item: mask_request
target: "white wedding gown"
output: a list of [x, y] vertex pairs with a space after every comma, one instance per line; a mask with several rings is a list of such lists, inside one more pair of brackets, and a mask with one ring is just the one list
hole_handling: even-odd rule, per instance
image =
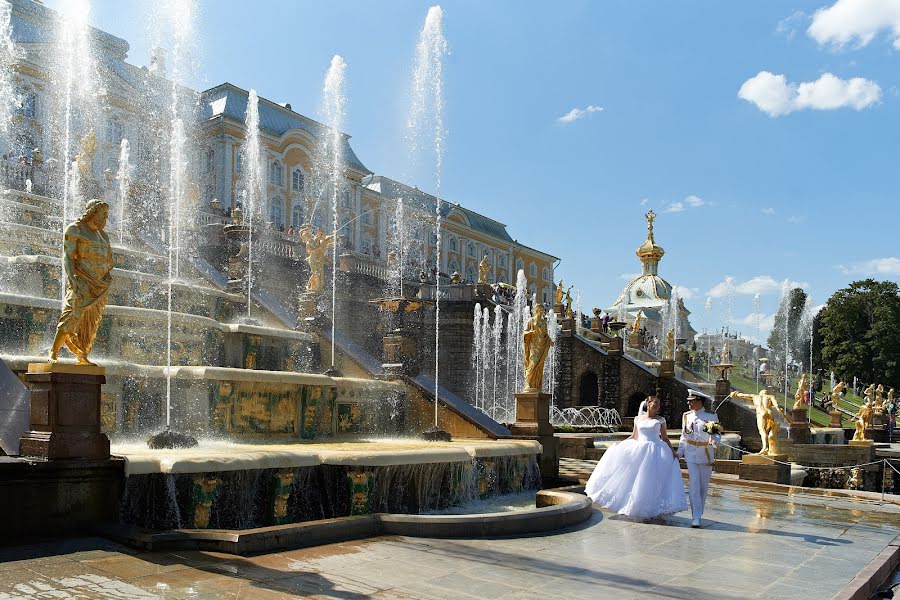
[[670, 448], [660, 437], [661, 419], [637, 418], [635, 424], [637, 431], [637, 439], [627, 439], [612, 446], [604, 454], [586, 484], [585, 492], [596, 503], [609, 510], [638, 519], [646, 519], [676, 513], [688, 509], [679, 465]]

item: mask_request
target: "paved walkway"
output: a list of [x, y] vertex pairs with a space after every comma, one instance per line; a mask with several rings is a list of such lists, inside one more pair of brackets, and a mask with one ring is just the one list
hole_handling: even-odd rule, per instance
[[588, 524], [561, 533], [516, 539], [444, 540], [388, 537], [244, 558], [208, 552], [141, 553], [97, 538], [0, 548], [0, 598], [192, 598], [255, 599], [311, 597], [355, 599], [465, 598], [688, 598], [692, 600], [752, 598], [824, 600], [839, 591], [900, 532], [900, 507], [864, 501], [762, 492], [724, 485], [713, 485], [702, 530], [689, 528], [689, 514], [679, 514], [667, 521], [637, 524], [598, 509]]

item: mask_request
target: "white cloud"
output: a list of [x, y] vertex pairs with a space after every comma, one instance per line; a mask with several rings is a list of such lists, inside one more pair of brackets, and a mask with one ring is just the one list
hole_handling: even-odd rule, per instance
[[[756, 294], [764, 295], [773, 294], [780, 294], [783, 288], [784, 282], [775, 280], [771, 275], [759, 275], [741, 283], [734, 282], [732, 278], [730, 285], [732, 295], [748, 295], [752, 296]], [[712, 297], [724, 297], [728, 295], [729, 281], [730, 277], [712, 287], [707, 294]], [[807, 283], [789, 280], [788, 284], [791, 288], [798, 287], [804, 288], [807, 287]]]
[[624, 273], [620, 274], [620, 278], [627, 281], [631, 281], [641, 275], [643, 273], [637, 272], [635, 273]]
[[705, 201], [701, 198], [695, 195], [690, 195], [685, 198], [685, 202], [692, 207], [700, 207], [704, 205]]
[[649, 199], [648, 198], [644, 198], [640, 200], [640, 205], [643, 206], [647, 205], [649, 201]]
[[674, 213], [675, 212], [682, 212], [690, 208], [698, 208], [707, 205], [706, 201], [695, 195], [689, 195], [681, 201], [674, 201], [666, 208], [664, 212]]
[[583, 109], [577, 107], [573, 108], [567, 113], [557, 119], [557, 121], [564, 124], [568, 124], [585, 117], [592, 113], [603, 111], [604, 109], [601, 107], [593, 105], [589, 105]]
[[845, 266], [840, 264], [838, 267], [843, 273], [848, 274], [885, 275], [900, 275], [900, 258], [894, 257], [886, 257], [884, 258], [878, 258]]
[[738, 93], [738, 97], [751, 103], [771, 117], [778, 117], [795, 111], [807, 109], [818, 110], [830, 110], [847, 107], [859, 110], [872, 106], [880, 101], [883, 92], [876, 82], [859, 77], [843, 80], [830, 73], [826, 73], [813, 82], [789, 83], [783, 75], [776, 75], [767, 71], [762, 71], [743, 83]]
[[774, 208], [769, 207], [761, 209], [762, 214], [769, 216], [774, 215], [776, 211], [775, 210]]
[[813, 17], [812, 22], [807, 30], [808, 35], [820, 44], [840, 48], [851, 44], [858, 48], [868, 45], [881, 30], [889, 30], [894, 49], [900, 49], [900, 0], [837, 0], [832, 6], [817, 10]]
[[699, 288], [693, 288], [678, 286], [676, 286], [677, 294], [678, 297], [686, 301], [696, 298], [699, 294]]
[[797, 32], [798, 28], [802, 26], [807, 17], [805, 13], [801, 11], [796, 11], [777, 23], [776, 32], [785, 36], [789, 41], [793, 39]]
[[787, 222], [793, 224], [797, 224], [802, 223], [806, 221], [806, 216], [804, 215], [792, 215], [787, 218]]

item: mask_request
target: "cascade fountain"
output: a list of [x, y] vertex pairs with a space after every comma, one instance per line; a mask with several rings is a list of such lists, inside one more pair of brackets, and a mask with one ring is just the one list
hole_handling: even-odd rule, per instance
[[481, 346], [482, 344], [482, 329], [483, 325], [481, 303], [477, 302], [474, 307], [473, 324], [473, 343], [472, 366], [473, 372], [476, 376], [475, 387], [475, 399], [474, 397], [475, 406], [485, 410], [484, 401], [480, 393], [479, 378], [482, 356]]
[[337, 313], [336, 308], [337, 304], [338, 226], [338, 197], [343, 188], [345, 161], [343, 150], [343, 137], [342, 130], [344, 125], [346, 100], [344, 92], [344, 83], [346, 68], [346, 63], [340, 55], [335, 55], [332, 59], [323, 86], [323, 112], [326, 124], [330, 130], [330, 134], [327, 138], [325, 155], [331, 159], [328, 170], [331, 190], [332, 236], [331, 245], [332, 249], [331, 332], [331, 365], [326, 374], [339, 374], [335, 365], [335, 348]]
[[130, 148], [128, 140], [123, 138], [120, 144], [120, 151], [117, 175], [118, 187], [118, 192], [117, 196], [118, 204], [118, 219], [119, 241], [120, 245], [124, 243], [126, 213], [125, 208], [130, 184], [131, 180], [132, 168], [130, 161]]
[[[62, 229], [79, 214], [81, 206], [72, 206], [70, 175], [70, 166], [73, 162], [71, 152], [76, 135], [76, 117], [82, 126], [90, 126], [90, 120], [96, 112], [94, 108], [97, 77], [93, 50], [91, 46], [89, 21], [90, 13], [90, 0], [73, 0], [62, 7], [56, 35], [57, 55], [61, 61], [53, 74], [59, 78], [54, 83], [63, 102], [58, 104], [61, 114], [56, 115], [56, 128], [62, 130], [63, 142], [60, 149], [61, 155], [58, 159], [63, 178], [58, 192], [62, 199]], [[65, 298], [65, 275], [60, 268], [60, 297]], [[61, 235], [59, 247], [63, 248], [64, 240]]]
[[12, 38], [11, 7], [8, 3], [3, 3], [0, 7], [0, 140], [6, 148], [12, 147], [12, 137], [9, 132], [14, 108], [20, 105], [24, 100], [16, 97], [15, 83], [13, 78], [15, 62], [23, 55], [22, 51]]
[[245, 187], [245, 198], [244, 217], [247, 228], [247, 256], [246, 317], [248, 322], [252, 322], [252, 301], [254, 258], [253, 234], [254, 220], [264, 204], [264, 191], [265, 173], [263, 153], [260, 142], [259, 119], [259, 102], [258, 95], [255, 90], [250, 90], [245, 122], [246, 134], [246, 141], [243, 153], [243, 158], [247, 176]]
[[439, 432], [438, 418], [440, 381], [440, 324], [441, 292], [440, 287], [442, 231], [441, 224], [442, 216], [441, 183], [445, 132], [443, 122], [443, 60], [449, 49], [442, 30], [443, 11], [439, 6], [432, 6], [429, 10], [417, 45], [415, 65], [413, 70], [412, 101], [407, 127], [409, 133], [411, 155], [419, 150], [418, 138], [424, 135], [424, 131], [430, 124], [434, 153], [435, 207], [435, 290], [434, 409], [433, 431]]
[[494, 365], [493, 370], [493, 383], [490, 408], [491, 412], [486, 411], [493, 419], [496, 409], [496, 403], [498, 398], [505, 397], [500, 394], [497, 381], [498, 373], [502, 366], [502, 340], [504, 329], [504, 312], [499, 302], [495, 307], [494, 311], [493, 350]]

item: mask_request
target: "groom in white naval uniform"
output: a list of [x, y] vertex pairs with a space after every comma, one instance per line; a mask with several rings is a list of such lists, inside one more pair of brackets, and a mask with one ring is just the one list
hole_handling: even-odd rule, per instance
[[704, 397], [694, 390], [688, 390], [688, 403], [690, 410], [682, 414], [681, 435], [677, 452], [678, 458], [684, 458], [689, 472], [689, 495], [692, 514], [692, 527], [697, 528], [701, 526], [701, 519], [708, 491], [709, 483], [715, 460], [716, 449], [721, 437], [718, 433], [712, 435], [704, 429], [706, 422], [718, 422], [718, 416], [714, 413], [703, 411]]

